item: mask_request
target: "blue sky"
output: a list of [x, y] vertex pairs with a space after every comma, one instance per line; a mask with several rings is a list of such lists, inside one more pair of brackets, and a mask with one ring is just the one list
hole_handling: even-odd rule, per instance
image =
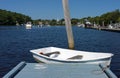
[[[16, 12], [24, 14], [29, 16], [33, 18], [31, 19], [59, 19], [63, 18], [63, 13], [62, 0], [0, 0], [0, 9], [3, 9]], [[70, 14], [72, 19], [73, 18], [80, 18], [90, 16], [98, 16], [102, 14], [107, 12], [114, 11], [116, 9], [120, 9], [120, 0], [69, 0]]]

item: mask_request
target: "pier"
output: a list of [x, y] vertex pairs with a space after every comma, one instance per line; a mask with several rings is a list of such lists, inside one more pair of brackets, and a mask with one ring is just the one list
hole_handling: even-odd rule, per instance
[[109, 31], [116, 32], [120, 32], [120, 28], [111, 28], [99, 27], [88, 27], [86, 28], [93, 29], [100, 30]]
[[120, 29], [116, 29], [108, 28], [100, 28], [100, 30], [111, 31], [116, 32], [120, 32]]
[[30, 63], [22, 62], [20, 63], [3, 77], [4, 78], [14, 78], [12, 77], [17, 78], [117, 78], [113, 72], [108, 68], [104, 67], [104, 65], [92, 64], [46, 64], [40, 63], [42, 64], [38, 63]]

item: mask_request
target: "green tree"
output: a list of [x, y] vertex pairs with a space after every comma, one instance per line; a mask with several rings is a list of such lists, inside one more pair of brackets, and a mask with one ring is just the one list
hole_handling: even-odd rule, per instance
[[32, 21], [31, 17], [18, 13], [4, 10], [0, 9], [0, 25], [16, 25], [16, 20], [19, 24], [23, 24], [27, 22], [28, 21]]

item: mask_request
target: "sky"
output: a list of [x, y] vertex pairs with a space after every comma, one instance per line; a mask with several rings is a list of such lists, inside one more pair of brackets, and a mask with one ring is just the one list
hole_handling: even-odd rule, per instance
[[[63, 12], [62, 1], [63, 0], [0, 0], [0, 9], [2, 9], [15, 12], [24, 14], [29, 16], [33, 19], [60, 19], [64, 18]], [[120, 0], [68, 0], [69, 2], [69, 6], [71, 18], [81, 18], [91, 16], [91, 17], [98, 16], [99, 16], [107, 12], [110, 12], [116, 10], [116, 9], [120, 9]]]

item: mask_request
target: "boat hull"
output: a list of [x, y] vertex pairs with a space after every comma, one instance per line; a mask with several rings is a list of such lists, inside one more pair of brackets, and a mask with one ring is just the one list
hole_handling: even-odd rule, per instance
[[55, 63], [56, 64], [69, 63], [78, 63], [76, 64], [80, 63], [79, 64], [83, 63], [88, 64], [104, 64], [106, 66], [110, 66], [111, 61], [111, 57], [102, 59], [95, 60], [81, 61], [67, 61], [61, 60], [49, 59], [35, 54], [33, 54], [34, 59], [38, 62], [41, 63], [42, 62], [43, 63], [50, 64]]
[[[110, 53], [97, 53], [89, 52], [79, 51], [73, 50], [63, 49], [57, 48], [51, 47], [53, 48], [49, 48], [37, 49], [29, 51], [33, 54], [33, 56], [37, 61], [38, 62], [43, 62], [48, 64], [53, 63], [60, 63], [58, 64], [67, 63], [79, 63], [82, 64], [80, 63], [91, 64], [104, 64], [106, 66], [110, 66], [111, 61], [111, 57], [114, 55]], [[49, 56], [43, 55], [45, 54], [40, 54], [40, 52], [45, 52], [46, 54], [51, 52], [52, 54], [53, 51], [59, 51], [60, 53], [60, 54], [57, 58], [53, 58]], [[83, 55], [83, 58], [81, 59], [82, 58], [78, 59], [70, 59], [68, 58], [72, 56], [75, 55], [73, 56], [79, 55], [81, 55], [79, 54]], [[53, 52], [55, 53], [57, 52]], [[78, 54], [75, 54], [76, 53]]]
[[26, 27], [31, 27], [33, 25], [27, 24]]

